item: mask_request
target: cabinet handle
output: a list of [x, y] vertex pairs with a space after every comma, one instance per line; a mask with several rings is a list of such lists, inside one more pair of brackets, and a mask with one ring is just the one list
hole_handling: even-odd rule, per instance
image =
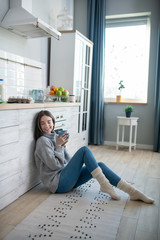
[[85, 138], [82, 139], [85, 140]]

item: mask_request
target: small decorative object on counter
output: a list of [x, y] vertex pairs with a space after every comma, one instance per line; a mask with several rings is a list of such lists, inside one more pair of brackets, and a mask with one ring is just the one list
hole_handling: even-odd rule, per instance
[[10, 96], [7, 102], [8, 103], [33, 103], [33, 99], [29, 97], [16, 97], [12, 96], [11, 98]]
[[69, 102], [70, 102], [74, 103], [75, 101], [75, 95], [69, 95]]
[[68, 90], [67, 90], [62, 87], [51, 86], [50, 89], [49, 96], [50, 100], [51, 98], [53, 102], [68, 102], [68, 96], [69, 94]]
[[44, 102], [44, 94], [43, 90], [35, 89], [33, 89], [32, 92], [32, 98], [34, 99], [35, 103], [40, 103]]
[[0, 79], [0, 103], [7, 101], [6, 100], [6, 94], [5, 90], [4, 79]]

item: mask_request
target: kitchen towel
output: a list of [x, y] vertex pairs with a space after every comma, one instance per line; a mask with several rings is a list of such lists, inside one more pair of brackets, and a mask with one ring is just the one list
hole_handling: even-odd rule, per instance
[[7, 235], [3, 240], [36, 240], [40, 239], [45, 240], [67, 240], [75, 239], [106, 240], [115, 240], [123, 211], [128, 197], [127, 195], [118, 189], [115, 189], [117, 193], [121, 196], [121, 200], [117, 201], [110, 198], [110, 196], [106, 194], [99, 191], [99, 185], [94, 178], [87, 183], [79, 187], [68, 193], [58, 194], [52, 194], [43, 202], [30, 214]]

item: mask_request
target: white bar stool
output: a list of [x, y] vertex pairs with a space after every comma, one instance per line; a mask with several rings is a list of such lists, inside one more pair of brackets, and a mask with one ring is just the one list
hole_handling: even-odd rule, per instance
[[[131, 152], [131, 147], [135, 147], [133, 148], [136, 149], [136, 143], [137, 131], [137, 127], [139, 118], [137, 117], [130, 117], [130, 118], [118, 116], [117, 119], [117, 139], [116, 150], [118, 150], [118, 147], [121, 146], [128, 146], [129, 148], [129, 152]], [[125, 126], [130, 126], [129, 138], [129, 142], [125, 142], [124, 140]], [[122, 139], [120, 142], [119, 140], [120, 126], [122, 126]], [[134, 125], [135, 129], [134, 134], [134, 140], [132, 143], [132, 131], [133, 133], [132, 129]]]

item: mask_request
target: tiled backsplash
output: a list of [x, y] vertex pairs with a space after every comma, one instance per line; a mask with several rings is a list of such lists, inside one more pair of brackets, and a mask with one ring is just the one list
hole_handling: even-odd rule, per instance
[[31, 90], [34, 89], [44, 89], [46, 86], [46, 65], [40, 62], [27, 58], [26, 58], [16, 55], [3, 51], [0, 50], [0, 79], [4, 79], [4, 83], [6, 91], [6, 101], [9, 97], [13, 96], [18, 97], [18, 96], [22, 97], [22, 96], [26, 97], [31, 96]]

